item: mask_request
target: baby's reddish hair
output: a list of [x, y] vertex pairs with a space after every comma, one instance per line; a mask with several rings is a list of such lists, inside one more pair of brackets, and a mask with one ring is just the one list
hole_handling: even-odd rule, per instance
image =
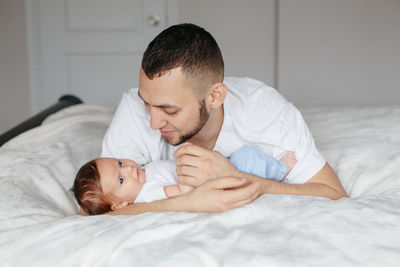
[[87, 214], [92, 215], [104, 214], [112, 210], [111, 207], [112, 203], [110, 199], [106, 197], [102, 190], [100, 180], [100, 174], [97, 167], [96, 160], [95, 159], [88, 162], [81, 167], [78, 172], [76, 176], [72, 190], [77, 201], [80, 206]]

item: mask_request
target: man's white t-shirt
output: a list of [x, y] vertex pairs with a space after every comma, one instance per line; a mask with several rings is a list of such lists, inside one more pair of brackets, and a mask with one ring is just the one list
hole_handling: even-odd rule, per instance
[[[316, 147], [312, 136], [305, 122], [297, 108], [287, 101], [274, 89], [256, 80], [248, 78], [226, 78], [224, 82], [228, 88], [228, 93], [224, 103], [224, 121], [214, 149], [228, 157], [242, 146], [246, 144], [260, 149], [279, 160], [287, 151], [295, 151], [297, 163], [285, 179], [287, 183], [299, 184], [304, 183], [319, 171], [325, 165], [325, 160]], [[178, 148], [165, 142], [158, 130], [152, 130], [150, 126], [150, 115], [146, 113], [143, 101], [138, 95], [138, 89], [131, 89], [123, 95], [112, 121], [103, 141], [101, 157], [129, 158], [143, 165], [153, 161], [174, 159], [172, 154]]]

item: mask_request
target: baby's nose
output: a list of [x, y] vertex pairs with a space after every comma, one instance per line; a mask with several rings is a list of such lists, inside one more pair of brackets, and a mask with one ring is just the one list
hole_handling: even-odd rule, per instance
[[131, 175], [135, 177], [136, 177], [137, 172], [137, 168], [136, 168], [132, 166], [126, 166], [126, 171]]

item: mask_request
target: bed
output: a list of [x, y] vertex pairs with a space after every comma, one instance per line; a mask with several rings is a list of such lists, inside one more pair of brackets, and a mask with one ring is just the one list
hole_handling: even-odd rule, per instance
[[83, 163], [99, 155], [102, 138], [114, 113], [114, 107], [78, 104], [66, 107], [45, 118], [41, 125], [20, 134], [0, 147], [0, 266], [400, 266], [400, 106], [374, 107], [308, 107], [300, 108], [313, 134], [318, 147], [336, 171], [350, 197], [335, 201], [316, 197], [281, 195], [264, 195], [248, 206], [217, 214], [160, 212], [131, 216], [78, 216], [78, 207], [70, 191], [76, 171]]

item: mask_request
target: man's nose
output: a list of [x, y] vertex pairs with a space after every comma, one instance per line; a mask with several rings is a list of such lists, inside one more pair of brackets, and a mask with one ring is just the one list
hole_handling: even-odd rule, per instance
[[149, 109], [150, 119], [150, 125], [153, 130], [157, 130], [163, 128], [167, 123], [164, 117], [163, 111], [159, 110], [159, 109], [154, 107], [150, 107]]

